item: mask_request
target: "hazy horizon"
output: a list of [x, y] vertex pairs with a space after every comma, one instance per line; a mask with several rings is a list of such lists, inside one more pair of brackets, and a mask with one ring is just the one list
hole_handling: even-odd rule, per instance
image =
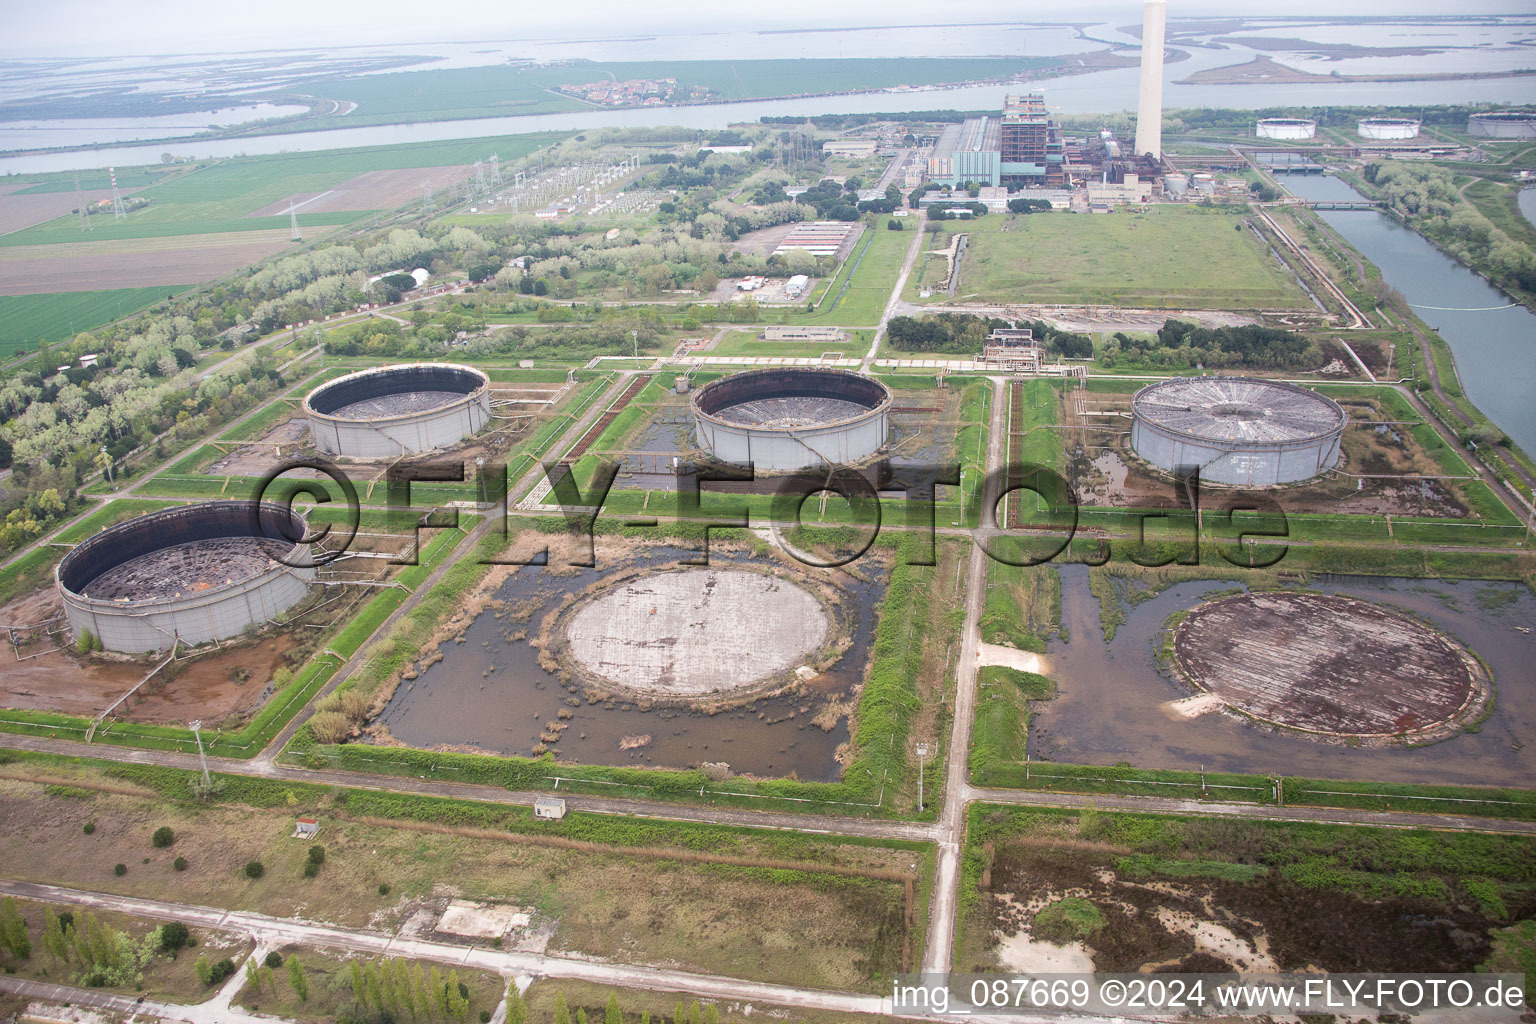
[[[636, 36], [737, 31], [894, 27], [1040, 21], [1130, 24], [1139, 21], [1141, 6], [1137, 1], [1081, 4], [1055, 0], [1026, 5], [984, 0], [950, 16], [918, 2], [892, 5], [856, 0], [808, 17], [792, 16], [784, 9], [769, 9], [752, 22], [735, 15], [700, 15], [691, 4], [665, 0], [641, 13], [600, 0], [575, 0], [554, 11], [547, 8], [512, 14], [503, 6], [479, 1], [455, 8], [450, 16], [422, 19], [422, 5], [398, 0], [369, 3], [352, 0], [317, 7], [299, 0], [274, 0], [255, 13], [227, 13], [192, 0], [159, 0], [132, 6], [95, 0], [66, 0], [44, 8], [17, 8], [8, 16], [10, 43], [0, 45], [0, 55], [8, 59], [49, 58], [71, 59], [210, 54], [324, 48], [403, 46], [526, 40], [632, 38]], [[1367, 0], [1344, 11], [1324, 0], [1303, 0], [1283, 12], [1234, 10], [1231, 0], [1170, 0], [1169, 17], [1313, 18], [1531, 16], [1504, 3], [1473, 1], [1448, 14], [1444, 5], [1426, 0]]]

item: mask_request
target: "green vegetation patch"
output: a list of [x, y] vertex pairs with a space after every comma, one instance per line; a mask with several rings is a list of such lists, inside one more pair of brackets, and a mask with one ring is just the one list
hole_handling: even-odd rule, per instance
[[958, 299], [1049, 303], [1122, 305], [1161, 308], [1206, 308], [1247, 309], [1302, 308], [1306, 295], [1237, 214], [1219, 210], [1161, 207], [1144, 212], [1119, 211], [1110, 215], [1080, 216], [1063, 212], [1004, 218], [982, 218], [972, 225]]

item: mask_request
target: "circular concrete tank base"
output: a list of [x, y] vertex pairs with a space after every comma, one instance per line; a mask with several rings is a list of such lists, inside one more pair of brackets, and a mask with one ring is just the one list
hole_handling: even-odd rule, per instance
[[668, 571], [647, 571], [617, 580], [578, 603], [566, 616], [561, 633], [566, 656], [588, 679], [638, 696], [670, 702], [710, 702], [753, 694], [792, 682], [794, 670], [816, 655], [833, 632], [832, 616], [813, 591], [777, 576], [743, 569], [699, 568]]
[[1483, 709], [1491, 693], [1491, 682], [1481, 664], [1459, 643], [1415, 618], [1382, 606], [1330, 593], [1259, 592], [1218, 599], [1177, 615], [1169, 666], [1194, 691], [1219, 697], [1224, 707], [1246, 717], [1319, 740], [1351, 743], [1428, 742], [1452, 735]]

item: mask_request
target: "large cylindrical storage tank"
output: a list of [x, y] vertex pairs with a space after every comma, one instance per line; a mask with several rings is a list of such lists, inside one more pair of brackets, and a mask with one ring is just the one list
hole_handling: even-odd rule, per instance
[[92, 632], [107, 650], [134, 653], [167, 649], [178, 640], [185, 646], [232, 638], [268, 622], [303, 599], [315, 574], [304, 546], [293, 542], [305, 535], [305, 520], [282, 504], [235, 500], [209, 502], [161, 510], [111, 526], [69, 551], [55, 569], [55, 579], [73, 635]]
[[482, 429], [491, 419], [488, 376], [475, 368], [454, 364], [408, 364], [368, 369], [343, 376], [318, 387], [305, 398], [303, 408], [317, 447], [328, 454], [356, 458], [392, 458], [450, 447]]
[[1276, 381], [1231, 377], [1172, 378], [1140, 389], [1133, 399], [1132, 445], [1138, 455], [1162, 470], [1181, 474], [1197, 468], [1202, 482], [1260, 487], [1310, 479], [1333, 467], [1339, 460], [1341, 436], [1348, 417], [1336, 402], [1309, 389]]
[[1536, 112], [1516, 111], [1491, 112], [1475, 113], [1469, 116], [1467, 132], [1470, 136], [1509, 139], [1519, 139], [1536, 138]]
[[1313, 139], [1316, 134], [1317, 125], [1315, 121], [1306, 119], [1273, 118], [1259, 120], [1256, 125], [1256, 136], [1260, 138], [1291, 141]]
[[1420, 135], [1421, 123], [1417, 120], [1398, 118], [1369, 118], [1358, 121], [1357, 132], [1361, 138], [1371, 140], [1407, 140], [1416, 138]]
[[752, 463], [758, 472], [783, 472], [814, 466], [854, 464], [878, 452], [888, 440], [891, 391], [877, 380], [850, 371], [810, 368], [751, 370], [715, 380], [695, 391], [692, 404], [697, 444], [720, 461], [739, 464]]
[[1181, 196], [1186, 194], [1189, 188], [1190, 182], [1188, 175], [1180, 173], [1170, 173], [1164, 176], [1164, 189], [1167, 194], [1175, 196]]

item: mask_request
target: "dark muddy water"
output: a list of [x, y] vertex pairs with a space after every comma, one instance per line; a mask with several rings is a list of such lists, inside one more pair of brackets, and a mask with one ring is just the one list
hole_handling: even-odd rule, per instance
[[1189, 692], [1160, 673], [1155, 660], [1155, 637], [1169, 615], [1200, 603], [1204, 595], [1234, 588], [1232, 581], [1199, 581], [1180, 584], [1128, 610], [1112, 643], [1103, 643], [1098, 601], [1089, 592], [1087, 567], [1067, 564], [1058, 568], [1062, 578], [1062, 617], [1071, 642], [1052, 641], [1048, 654], [1050, 675], [1058, 682], [1059, 697], [1037, 705], [1030, 740], [1031, 757], [1091, 764], [1129, 762], [1144, 768], [1199, 769], [1374, 780], [1529, 786], [1536, 782], [1536, 750], [1526, 748], [1536, 735], [1536, 633], [1521, 633], [1517, 627], [1536, 628], [1536, 597], [1519, 584], [1350, 577], [1314, 579], [1308, 587], [1403, 608], [1424, 617], [1480, 655], [1491, 670], [1496, 690], [1495, 710], [1478, 731], [1419, 748], [1351, 748], [1269, 731], [1221, 713], [1181, 720], [1163, 708], [1166, 703], [1188, 696]]
[[[832, 782], [841, 774], [834, 753], [849, 737], [846, 717], [827, 730], [811, 721], [830, 703], [848, 699], [861, 679], [886, 576], [877, 566], [867, 566], [867, 580], [839, 573], [851, 629], [851, 645], [828, 672], [810, 682], [812, 693], [761, 699], [743, 707], [710, 715], [678, 708], [643, 710], [623, 698], [592, 705], [539, 665], [538, 652], [526, 639], [508, 639], [522, 632], [535, 635], [543, 618], [567, 593], [577, 593], [618, 568], [599, 559], [599, 567], [559, 576], [537, 566], [519, 569], [496, 593], [509, 607], [498, 617], [488, 608], [469, 625], [462, 645], [451, 640], [439, 646], [444, 658], [398, 689], [380, 717], [396, 738], [414, 747], [469, 746], [505, 754], [530, 755], [547, 723], [556, 721], [561, 708], [572, 712], [558, 745], [558, 760], [594, 764], [687, 768], [704, 761], [727, 762], [734, 772]], [[636, 558], [632, 564], [665, 569], [695, 555], [675, 548], [655, 548]], [[720, 569], [744, 563], [711, 550], [710, 565]], [[648, 744], [621, 751], [622, 738], [650, 735]]]

